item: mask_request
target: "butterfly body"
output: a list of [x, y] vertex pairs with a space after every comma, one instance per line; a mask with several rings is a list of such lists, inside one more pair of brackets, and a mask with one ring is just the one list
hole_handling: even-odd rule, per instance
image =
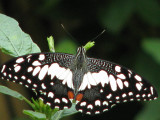
[[78, 47], [76, 55], [72, 55], [63, 53], [40, 53], [21, 56], [10, 61], [4, 64], [0, 68], [0, 78], [10, 81], [18, 83], [38, 92], [40, 92], [39, 98], [43, 100], [43, 102], [47, 104], [53, 108], [58, 108], [60, 109], [71, 108], [73, 98], [76, 102], [76, 109], [82, 113], [94, 115], [95, 114], [99, 114], [110, 109], [113, 106], [119, 103], [127, 102], [132, 101], [140, 101], [153, 100], [157, 98], [157, 93], [153, 86], [145, 80], [140, 76], [132, 71], [117, 64], [107, 61], [99, 59], [91, 58], [87, 57], [84, 47]]

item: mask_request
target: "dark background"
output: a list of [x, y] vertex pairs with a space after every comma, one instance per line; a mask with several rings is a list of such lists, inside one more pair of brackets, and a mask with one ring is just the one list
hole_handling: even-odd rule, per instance
[[[0, 12], [17, 20], [22, 30], [30, 35], [35, 43], [37, 43], [43, 52], [49, 51], [46, 38], [53, 34], [55, 41], [56, 51], [70, 53], [75, 53], [77, 47], [84, 45], [89, 41], [92, 40], [105, 29], [106, 32], [93, 41], [97, 42], [94, 47], [87, 52], [87, 56], [109, 60], [125, 66], [135, 71], [150, 81], [156, 88], [159, 93], [160, 86], [160, 59], [157, 59], [160, 57], [160, 1], [156, 0], [78, 0], [80, 1], [72, 0], [0, 0]], [[64, 118], [64, 120], [86, 120], [90, 119], [109, 120], [115, 120], [119, 119], [128, 120], [160, 120], [160, 103], [158, 99], [157, 101], [147, 102], [136, 102], [121, 104], [118, 105], [108, 112], [106, 112], [101, 115], [93, 116], [83, 115], [80, 113]], [[21, 113], [23, 109], [30, 109], [25, 103], [14, 99], [5, 95], [0, 94], [0, 116], [5, 120], [22, 120], [23, 118], [30, 119]], [[30, 96], [29, 92], [21, 86], [11, 83], [1, 82], [10, 88], [19, 91], [25, 96]], [[10, 57], [1, 53], [0, 58], [1, 63], [10, 59]], [[71, 35], [70, 35], [65, 32], [61, 26], [62, 23]], [[147, 40], [151, 43], [157, 43], [155, 44], [146, 44]], [[159, 53], [159, 54], [154, 55], [154, 53]]]

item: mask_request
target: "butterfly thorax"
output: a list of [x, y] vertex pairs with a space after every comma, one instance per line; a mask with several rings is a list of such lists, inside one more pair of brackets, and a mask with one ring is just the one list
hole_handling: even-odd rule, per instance
[[85, 49], [83, 47], [79, 47], [77, 50], [77, 53], [75, 57], [71, 66], [71, 68], [73, 72], [73, 78], [72, 76], [74, 89], [74, 94], [77, 95], [78, 91], [79, 88], [82, 82], [84, 74], [87, 72], [86, 57], [85, 53]]

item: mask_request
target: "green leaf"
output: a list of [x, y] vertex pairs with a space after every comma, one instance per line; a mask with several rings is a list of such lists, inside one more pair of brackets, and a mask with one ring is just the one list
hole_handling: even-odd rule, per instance
[[0, 49], [6, 54], [8, 54], [15, 57], [27, 54], [32, 53], [40, 52], [40, 50], [38, 46], [33, 42], [29, 35], [23, 32], [19, 26], [17, 21], [15, 20], [14, 19], [2, 14], [0, 14]]
[[152, 56], [156, 62], [160, 64], [160, 38], [145, 38], [142, 42], [142, 47], [144, 51]]
[[109, 6], [108, 8], [108, 5], [103, 7], [104, 8], [99, 11], [99, 19], [102, 25], [105, 26], [105, 27], [113, 32], [118, 32], [122, 30], [127, 21], [131, 17], [132, 13], [134, 10], [134, 5], [132, 0], [114, 0]]
[[42, 113], [38, 112], [36, 112], [29, 110], [23, 110], [23, 113], [31, 117], [32, 118], [40, 120], [46, 120], [46, 115]]
[[4, 94], [9, 95], [16, 98], [20, 100], [24, 100], [24, 96], [23, 96], [19, 93], [4, 86], [0, 85], [0, 92]]
[[71, 108], [69, 109], [67, 109], [61, 110], [57, 112], [53, 115], [52, 114], [51, 120], [58, 120], [66, 116], [68, 116], [74, 114], [78, 112], [75, 108], [75, 105], [77, 104], [73, 103]]
[[157, 26], [157, 25], [160, 26], [160, 5], [158, 1], [159, 0], [136, 0], [136, 5], [137, 11], [142, 19], [148, 23], [152, 25]]

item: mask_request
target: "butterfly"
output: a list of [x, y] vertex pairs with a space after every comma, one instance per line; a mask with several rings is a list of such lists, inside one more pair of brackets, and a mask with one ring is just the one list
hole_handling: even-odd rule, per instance
[[76, 110], [81, 112], [85, 114], [93, 115], [102, 113], [111, 109], [115, 105], [121, 103], [132, 101], [144, 101], [157, 99], [158, 95], [154, 87], [142, 77], [131, 70], [124, 67], [115, 63], [104, 60], [94, 58], [90, 58], [86, 56], [86, 50], [82, 47], [78, 47], [76, 55], [74, 55], [63, 53], [38, 53], [22, 56], [15, 58], [4, 64], [0, 66], [0, 78], [20, 84], [28, 88], [40, 93], [38, 97], [46, 104], [54, 108], [58, 108], [61, 110], [71, 107], [73, 100], [76, 101]]

